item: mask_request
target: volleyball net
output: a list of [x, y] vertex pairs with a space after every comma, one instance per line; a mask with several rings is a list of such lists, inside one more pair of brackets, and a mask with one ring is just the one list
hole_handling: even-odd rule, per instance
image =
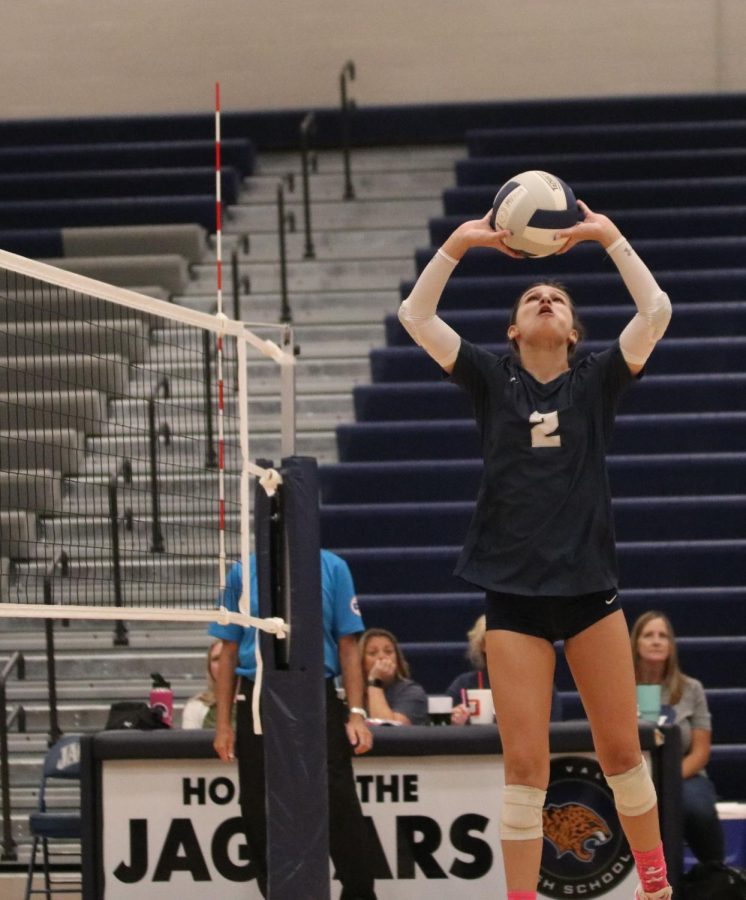
[[[283, 636], [287, 624], [277, 618], [254, 619], [248, 615], [248, 578], [237, 619], [216, 610], [231, 562], [241, 558], [246, 572], [252, 547], [252, 482], [271, 495], [283, 482], [276, 468], [251, 462], [249, 436], [256, 456], [275, 459], [292, 454], [294, 441], [294, 363], [292, 336], [287, 326], [251, 325], [189, 309], [0, 251], [0, 615], [46, 618], [155, 619], [235, 621]], [[251, 398], [248, 387], [252, 376], [277, 384], [275, 394]]]

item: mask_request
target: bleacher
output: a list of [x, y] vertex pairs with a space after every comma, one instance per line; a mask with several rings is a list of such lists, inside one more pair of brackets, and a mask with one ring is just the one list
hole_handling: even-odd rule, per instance
[[[612, 215], [649, 265], [674, 304], [673, 320], [642, 381], [622, 401], [609, 461], [621, 570], [621, 593], [630, 622], [647, 608], [666, 611], [677, 629], [682, 669], [703, 681], [714, 717], [713, 752], [709, 770], [723, 798], [746, 798], [746, 588], [743, 561], [746, 550], [746, 341], [746, 240], [743, 236], [746, 144], [746, 97], [729, 98], [728, 110], [697, 98], [556, 102], [495, 106], [486, 112], [487, 126], [465, 132], [469, 156], [456, 164], [457, 186], [444, 192], [444, 215], [430, 221], [431, 246], [416, 252], [418, 272], [458, 222], [483, 216], [500, 184], [517, 172], [537, 167], [558, 174], [593, 208]], [[473, 509], [481, 468], [478, 437], [465, 395], [442, 380], [439, 369], [410, 339], [393, 313], [386, 320], [387, 346], [371, 352], [372, 384], [355, 387], [356, 423], [338, 427], [339, 465], [323, 467], [323, 539], [350, 561], [368, 622], [392, 628], [403, 641], [415, 675], [431, 693], [441, 692], [465, 666], [463, 634], [480, 611], [480, 595], [451, 574]], [[618, 274], [597, 246], [581, 245], [567, 255], [522, 263], [487, 250], [471, 251], [455, 270], [442, 299], [440, 313], [463, 337], [504, 353], [508, 311], [519, 291], [534, 279], [560, 278], [573, 294], [588, 332], [586, 350], [599, 350], [615, 338], [635, 311]], [[560, 649], [557, 679], [567, 718], [583, 714]], [[406, 298], [413, 283], [404, 282], [400, 294]]]
[[[646, 609], [660, 608], [674, 620], [684, 670], [704, 681], [714, 718], [714, 747], [709, 770], [725, 800], [746, 799], [746, 582], [742, 560], [746, 547], [746, 275], [744, 225], [746, 218], [746, 96], [446, 106], [437, 111], [372, 110], [360, 118], [360, 141], [402, 143], [416, 123], [424, 142], [467, 140], [469, 157], [456, 165], [457, 186], [444, 190], [442, 214], [429, 220], [431, 245], [415, 254], [418, 271], [458, 221], [485, 213], [499, 184], [515, 172], [535, 166], [556, 171], [593, 207], [612, 215], [654, 271], [675, 306], [673, 320], [642, 381], [623, 401], [609, 465], [618, 535], [624, 605], [630, 621]], [[336, 428], [339, 463], [322, 465], [322, 542], [350, 561], [367, 624], [389, 628], [401, 638], [415, 678], [437, 695], [465, 668], [465, 632], [482, 609], [482, 596], [452, 574], [479, 484], [479, 448], [467, 401], [403, 331], [392, 307], [385, 323], [386, 344], [370, 352], [371, 384], [358, 385], [353, 393], [356, 421]], [[0, 125], [0, 247], [164, 298], [179, 297], [205, 255], [215, 215], [210, 126], [205, 117]], [[82, 325], [62, 329], [57, 319], [104, 314], [80, 297], [72, 308], [46, 310], [67, 352], [18, 372], [24, 339], [40, 326], [21, 303], [7, 305], [9, 325], [0, 337], [0, 457], [23, 475], [0, 479], [1, 571], [38, 530], [36, 514], [50, 505], [48, 490], [64, 490], [64, 474], [84, 469], [98, 426], [112, 415], [129, 364], [147, 353], [148, 320], [135, 316], [120, 322], [88, 376], [90, 390], [71, 399], [80, 427], [70, 429], [70, 414], [42, 394], [48, 376], [65, 378], [77, 347], [91, 351], [107, 332]], [[472, 252], [457, 269], [444, 294], [442, 314], [465, 337], [504, 353], [507, 311], [517, 293], [535, 277], [561, 277], [576, 299], [588, 331], [587, 350], [598, 350], [616, 337], [633, 312], [615, 269], [596, 247], [581, 246], [566, 256], [523, 264], [485, 252]], [[223, 141], [223, 197], [229, 207], [256, 163], [253, 142], [237, 136]], [[232, 134], [255, 134], [260, 146], [285, 145], [288, 122], [296, 116], [235, 118]], [[37, 440], [21, 443], [3, 421], [3, 394], [27, 391], [24, 417], [37, 428]], [[557, 677], [566, 719], [583, 715], [561, 652]], [[168, 658], [190, 672], [177, 682], [182, 698], [192, 691], [191, 670], [201, 672], [202, 652], [179, 649]], [[124, 695], [87, 692], [91, 714], [76, 713], [83, 728], [101, 727], [108, 701]], [[134, 653], [113, 667], [120, 682], [126, 671], [150, 672]], [[335, 339], [343, 349], [354, 330], [341, 322]], [[28, 720], [42, 730], [46, 717], [36, 708]], [[0, 598], [12, 588], [4, 577]]]

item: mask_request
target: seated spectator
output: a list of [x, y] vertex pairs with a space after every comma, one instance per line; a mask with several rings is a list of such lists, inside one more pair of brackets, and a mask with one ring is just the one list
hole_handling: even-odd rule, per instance
[[661, 684], [661, 706], [669, 708], [669, 719], [680, 726], [682, 741], [683, 810], [684, 838], [698, 861], [724, 863], [724, 838], [716, 808], [716, 792], [704, 769], [710, 757], [711, 737], [711, 717], [702, 683], [684, 674], [679, 667], [674, 633], [670, 620], [660, 611], [648, 611], [639, 617], [632, 628], [631, 641], [637, 684]]
[[[486, 662], [485, 643], [486, 622], [485, 615], [480, 615], [467, 635], [468, 641], [467, 659], [472, 663], [472, 669], [456, 677], [446, 690], [446, 694], [450, 696], [453, 702], [453, 706], [451, 714], [451, 724], [460, 726], [468, 724], [470, 720], [470, 711], [468, 706], [463, 702], [464, 692], [473, 689], [489, 689], [490, 685]], [[552, 721], [560, 721], [562, 717], [561, 700], [555, 686], [553, 688], [552, 703], [550, 717]]]
[[360, 650], [363, 674], [367, 686], [365, 704], [369, 719], [394, 722], [403, 725], [429, 725], [427, 696], [423, 688], [409, 677], [410, 670], [395, 636], [385, 629], [371, 628], [364, 633], [360, 642]]
[[193, 696], [186, 701], [182, 714], [182, 729], [197, 729], [202, 728], [215, 729], [216, 706], [215, 687], [218, 663], [223, 647], [223, 640], [215, 640], [210, 645], [207, 652], [206, 681], [207, 689]]

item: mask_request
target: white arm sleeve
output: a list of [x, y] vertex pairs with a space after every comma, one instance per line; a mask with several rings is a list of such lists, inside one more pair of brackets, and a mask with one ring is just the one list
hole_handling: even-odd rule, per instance
[[455, 362], [460, 346], [460, 336], [435, 313], [444, 288], [458, 261], [448, 255], [440, 248], [422, 272], [409, 296], [400, 305], [398, 316], [403, 326], [415, 341], [419, 345], [442, 367], [448, 367]]
[[624, 329], [620, 337], [620, 346], [625, 360], [630, 364], [644, 365], [652, 352], [656, 342], [663, 336], [671, 317], [671, 304], [667, 294], [662, 291], [650, 271], [624, 237], [620, 237], [606, 251], [614, 262], [637, 308], [637, 313]]

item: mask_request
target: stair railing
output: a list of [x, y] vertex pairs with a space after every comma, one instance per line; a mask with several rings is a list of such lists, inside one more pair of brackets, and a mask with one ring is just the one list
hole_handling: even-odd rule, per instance
[[352, 113], [356, 107], [355, 100], [348, 97], [348, 82], [355, 80], [356, 74], [355, 63], [349, 59], [344, 65], [340, 73], [341, 125], [341, 134], [344, 168], [345, 185], [343, 199], [350, 200], [355, 199], [355, 193], [352, 181], [351, 172], [350, 146], [351, 138], [351, 123]]
[[[54, 634], [54, 622], [53, 618], [46, 618], [45, 625], [48, 695], [49, 709], [49, 744], [50, 748], [63, 734], [59, 724], [57, 694], [56, 665]], [[63, 577], [67, 577], [69, 573], [69, 558], [65, 552], [61, 551], [51, 564], [44, 578], [43, 585], [43, 602], [47, 605], [53, 605], [53, 577], [58, 566]]]
[[17, 670], [17, 680], [25, 680], [25, 659], [22, 653], [15, 651], [0, 672], [0, 776], [2, 792], [2, 812], [3, 828], [2, 853], [0, 859], [12, 861], [17, 860], [16, 843], [12, 834], [12, 828], [10, 802], [9, 767], [8, 752], [8, 735], [10, 728], [14, 721], [18, 721], [19, 731], [25, 730], [25, 711], [21, 715], [19, 706], [8, 718], [7, 705], [6, 682], [13, 670]]
[[168, 376], [163, 375], [159, 379], [148, 398], [148, 423], [149, 445], [150, 485], [152, 519], [151, 528], [151, 552], [162, 553], [165, 547], [160, 520], [159, 484], [158, 481], [158, 458], [159, 438], [163, 438], [167, 446], [170, 442], [171, 431], [167, 421], [157, 427], [157, 401], [162, 395], [163, 399], [170, 399], [170, 384]]
[[[112, 549], [112, 571], [114, 590], [115, 607], [123, 607], [123, 600], [119, 530], [118, 494], [120, 478], [124, 484], [132, 484], [132, 468], [129, 459], [124, 459], [115, 473], [110, 476], [108, 488], [110, 532]], [[129, 646], [128, 629], [123, 621], [117, 620], [115, 624], [113, 644], [117, 646]], [[125, 518], [128, 528], [132, 528], [132, 520], [131, 511], [125, 509]]]
[[303, 202], [305, 236], [304, 259], [315, 259], [315, 250], [312, 237], [311, 214], [310, 185], [309, 170], [312, 166], [315, 172], [317, 164], [315, 154], [311, 153], [310, 146], [311, 138], [316, 134], [316, 124], [314, 112], [309, 112], [302, 121], [299, 129], [302, 170]]

